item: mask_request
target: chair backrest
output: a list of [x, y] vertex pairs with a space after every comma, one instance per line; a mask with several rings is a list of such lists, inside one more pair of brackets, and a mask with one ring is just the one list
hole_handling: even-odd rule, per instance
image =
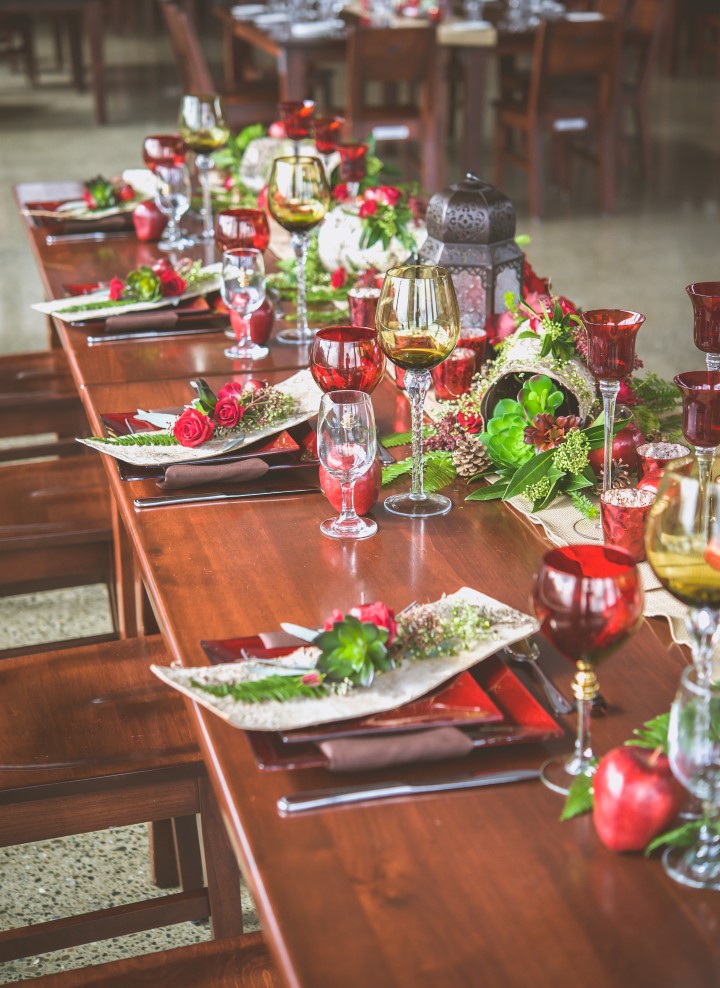
[[368, 83], [395, 84], [409, 83], [422, 85], [424, 94], [423, 99], [428, 101], [435, 70], [436, 48], [436, 32], [434, 27], [390, 28], [371, 28], [352, 26], [348, 31], [347, 65], [348, 71], [346, 112], [351, 118], [365, 105], [365, 88]]
[[612, 20], [585, 21], [581, 22], [558, 20], [543, 22], [538, 29], [535, 44], [529, 101], [529, 107], [539, 113], [551, 111], [560, 89], [564, 95], [571, 94], [572, 102], [577, 103], [585, 102], [588, 110], [594, 110], [600, 118], [606, 118], [613, 109], [617, 93], [617, 69], [622, 25]]
[[183, 89], [186, 93], [215, 92], [215, 86], [196, 31], [187, 13], [170, 0], [159, 0], [160, 5], [169, 33], [176, 65]]
[[659, 63], [669, 17], [671, 10], [671, 0], [634, 0], [630, 9], [626, 25], [625, 48], [623, 59], [626, 64], [626, 82], [638, 90], [649, 90], [655, 69]]

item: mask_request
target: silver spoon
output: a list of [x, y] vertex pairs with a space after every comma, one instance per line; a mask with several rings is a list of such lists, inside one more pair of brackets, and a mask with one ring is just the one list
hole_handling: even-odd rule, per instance
[[554, 712], [559, 715], [565, 715], [573, 712], [575, 708], [573, 703], [566, 698], [550, 679], [538, 663], [540, 653], [537, 644], [529, 639], [524, 639], [513, 646], [506, 646], [504, 650], [513, 661], [527, 665], [544, 691], [547, 698]]

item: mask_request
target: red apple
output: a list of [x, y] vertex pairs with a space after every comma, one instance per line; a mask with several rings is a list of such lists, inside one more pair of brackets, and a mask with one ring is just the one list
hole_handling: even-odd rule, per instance
[[159, 241], [168, 221], [167, 217], [162, 214], [153, 201], [146, 201], [138, 204], [133, 211], [132, 218], [137, 238], [142, 241]]
[[[377, 502], [381, 486], [382, 474], [382, 466], [377, 458], [371, 468], [355, 482], [354, 497], [355, 509], [359, 515], [366, 515]], [[319, 468], [320, 487], [334, 509], [340, 513], [342, 506], [342, 494], [340, 482], [326, 471], [322, 465]]]
[[[627, 425], [615, 435], [612, 445], [612, 452], [613, 460], [624, 464], [632, 471], [636, 471], [638, 462], [636, 448], [644, 442], [644, 437], [634, 420], [630, 419]], [[590, 451], [589, 456], [590, 463], [597, 476], [601, 476], [603, 471], [604, 449], [601, 447]]]
[[679, 811], [684, 799], [684, 789], [672, 774], [667, 757], [659, 752], [631, 746], [623, 746], [611, 750], [601, 759], [593, 780], [594, 799], [593, 818], [596, 830], [602, 842], [610, 849], [618, 852], [643, 850], [653, 838], [669, 828]]
[[[261, 305], [250, 317], [250, 335], [253, 342], [259, 345], [264, 345], [270, 337], [274, 322], [274, 308], [269, 300], [265, 299]], [[229, 314], [231, 325], [236, 335], [242, 331], [240, 318], [235, 311], [229, 309]]]

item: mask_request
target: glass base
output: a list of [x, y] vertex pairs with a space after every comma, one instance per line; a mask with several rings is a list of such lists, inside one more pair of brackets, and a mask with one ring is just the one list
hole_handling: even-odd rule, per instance
[[313, 343], [315, 338], [315, 331], [310, 329], [303, 331], [296, 328], [284, 330], [278, 334], [276, 338], [278, 342], [290, 345], [309, 345]]
[[268, 356], [269, 352], [268, 348], [252, 343], [244, 345], [235, 345], [224, 350], [224, 355], [230, 359], [242, 359], [259, 360]]
[[590, 541], [603, 542], [603, 531], [600, 519], [595, 519], [581, 518], [572, 526], [575, 532], [582, 537]]
[[690, 847], [674, 847], [666, 849], [662, 857], [663, 866], [666, 872], [672, 879], [681, 884], [690, 887], [700, 889], [720, 890], [720, 858], [716, 858], [712, 855], [697, 854], [699, 850], [704, 849], [702, 845], [694, 845]]
[[197, 241], [188, 237], [181, 236], [176, 239], [171, 241], [161, 239], [157, 245], [158, 249], [164, 251], [178, 251], [186, 249], [193, 246]]
[[325, 520], [320, 526], [321, 534], [334, 539], [351, 539], [358, 540], [368, 538], [376, 534], [378, 527], [376, 521], [358, 516], [344, 523], [339, 516]]
[[446, 514], [451, 510], [452, 501], [444, 495], [433, 493], [426, 493], [422, 495], [415, 495], [410, 492], [389, 497], [384, 502], [385, 509], [392, 513], [403, 516], [420, 518]]
[[574, 754], [566, 758], [554, 758], [547, 761], [542, 765], [540, 772], [541, 781], [549, 789], [561, 795], [567, 796], [570, 790], [570, 786], [581, 773], [582, 767], [579, 758]]

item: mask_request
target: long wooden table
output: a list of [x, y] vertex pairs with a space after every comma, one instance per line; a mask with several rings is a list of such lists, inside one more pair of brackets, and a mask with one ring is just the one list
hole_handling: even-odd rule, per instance
[[[577, 981], [588, 988], [704, 988], [717, 983], [720, 970], [720, 901], [716, 895], [681, 888], [666, 877], [659, 861], [612, 854], [600, 845], [588, 816], [560, 825], [561, 800], [537, 783], [379, 803], [282, 819], [275, 803], [285, 793], [357, 782], [359, 778], [319, 770], [263, 772], [257, 768], [245, 736], [198, 707], [193, 707], [201, 744], [241, 866], [257, 902], [270, 948], [285, 984], [304, 988], [369, 987], [435, 988], [487, 986], [557, 988]], [[283, 619], [315, 627], [334, 607], [347, 608], [361, 599], [382, 599], [397, 609], [412, 599], [431, 600], [466, 583], [516, 607], [527, 609], [533, 573], [546, 546], [537, 529], [501, 503], [465, 504], [463, 484], [453, 486], [454, 509], [448, 516], [414, 523], [375, 508], [380, 533], [366, 542], [349, 544], [323, 539], [317, 527], [330, 510], [321, 496], [136, 511], [133, 498], [154, 492], [153, 482], [122, 483], [114, 462], [106, 458], [107, 478], [143, 573], [171, 659], [191, 666], [205, 663], [200, 639], [232, 637], [277, 629]], [[685, 658], [677, 647], [665, 649], [648, 624], [600, 670], [602, 688], [611, 705], [608, 717], [593, 722], [598, 752], [622, 742], [640, 722], [668, 708]], [[203, 342], [183, 339], [184, 373], [172, 380], [164, 375], [151, 346], [136, 345], [138, 360], [144, 351], [147, 374], [97, 381], [95, 357], [74, 332], [59, 327], [85, 406], [96, 429], [101, 412], [144, 404], [173, 405], [187, 398], [187, 376], [204, 369]], [[366, 774], [372, 779], [425, 777], [539, 764], [550, 753], [570, 749], [574, 718], [569, 717], [563, 741], [490, 750], [432, 768], [419, 766]], [[407, 424], [406, 398], [387, 381], [373, 397], [381, 432]], [[566, 686], [572, 671], [556, 655], [546, 655], [547, 670]], [[49, 280], [57, 247], [36, 247]], [[77, 254], [77, 269], [88, 270], [85, 246]]]

